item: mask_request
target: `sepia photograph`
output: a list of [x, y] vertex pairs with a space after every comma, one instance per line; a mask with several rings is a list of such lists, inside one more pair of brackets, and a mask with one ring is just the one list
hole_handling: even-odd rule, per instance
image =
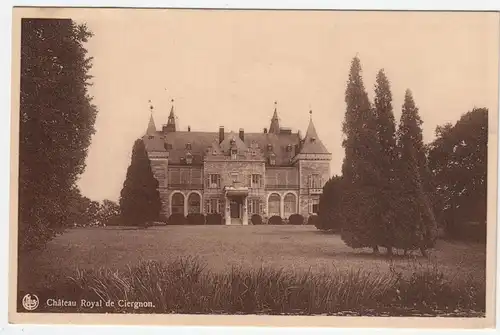
[[498, 12], [465, 12], [92, 8], [13, 8], [11, 189], [9, 322], [85, 323], [92, 319], [116, 323], [221, 324], [270, 325], [274, 316], [280, 326], [295, 324], [349, 326], [373, 319], [386, 327], [413, 324], [417, 327], [436, 326], [479, 328], [494, 326], [495, 307], [498, 99], [500, 18]]

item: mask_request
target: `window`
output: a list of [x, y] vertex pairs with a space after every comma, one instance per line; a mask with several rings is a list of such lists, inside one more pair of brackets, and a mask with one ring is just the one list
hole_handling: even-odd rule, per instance
[[172, 197], [171, 210], [171, 214], [175, 214], [178, 213], [180, 214], [184, 214], [184, 195], [180, 193], [175, 193]]
[[200, 213], [201, 211], [201, 198], [199, 194], [195, 193], [191, 193], [188, 198], [188, 213]]
[[186, 155], [186, 164], [192, 164], [192, 160], [193, 160], [192, 154], [188, 152]]
[[206, 201], [207, 210], [206, 208], [206, 210], [208, 214], [213, 214], [222, 212], [221, 211], [221, 203], [219, 199], [217, 198], [213, 198]]
[[238, 173], [233, 172], [232, 174], [231, 172], [231, 179], [233, 184], [236, 183], [238, 183], [239, 176]]
[[249, 199], [248, 202], [248, 212], [251, 214], [260, 214], [262, 211], [261, 207], [261, 203], [259, 199]]
[[276, 158], [275, 154], [271, 154], [269, 157], [269, 164], [271, 165], [275, 165], [276, 163]]
[[220, 186], [220, 175], [218, 174], [209, 174], [208, 178], [207, 179], [207, 188], [219, 188]]
[[284, 209], [285, 217], [287, 218], [291, 215], [296, 213], [296, 197], [294, 194], [290, 193], [288, 193], [284, 198]]
[[235, 149], [231, 149], [231, 159], [235, 160], [236, 158], [237, 160], [237, 150]]
[[191, 144], [192, 143], [186, 143], [186, 150], [191, 150], [192, 149]]
[[268, 201], [268, 211], [269, 216], [277, 215], [280, 216], [280, 198], [279, 194], [274, 193], [270, 195]]
[[309, 183], [309, 188], [317, 188], [315, 189], [321, 188], [323, 187], [322, 183], [322, 179], [319, 174], [313, 174], [309, 176], [309, 180], [308, 185]]
[[165, 142], [164, 147], [166, 150], [171, 150], [172, 148], [172, 144], [170, 143], [166, 143]]
[[320, 213], [319, 212], [319, 199], [312, 199], [311, 203], [310, 212], [316, 214]]
[[258, 188], [262, 187], [262, 176], [259, 174], [252, 174], [251, 177], [251, 182], [250, 187], [253, 188]]

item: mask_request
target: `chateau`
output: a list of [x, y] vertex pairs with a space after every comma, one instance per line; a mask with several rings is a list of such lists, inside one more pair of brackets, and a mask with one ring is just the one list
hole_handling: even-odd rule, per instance
[[269, 128], [265, 128], [259, 133], [247, 133], [241, 128], [238, 133], [226, 131], [222, 125], [218, 131], [210, 132], [192, 131], [190, 127], [185, 131], [179, 131], [176, 126], [176, 118], [173, 105], [167, 123], [158, 131], [151, 116], [146, 133], [143, 138], [152, 166], [153, 172], [159, 183], [159, 190], [162, 202], [162, 214], [166, 216], [176, 213], [187, 215], [191, 213], [220, 213], [224, 219], [225, 224], [249, 224], [252, 214], [258, 214], [265, 220], [276, 215], [286, 219], [291, 215], [297, 213], [303, 215], [305, 219], [318, 211], [319, 198], [324, 184], [330, 177], [330, 165], [331, 155], [319, 138], [312, 120], [312, 113], [306, 133], [303, 139], [299, 131], [295, 133], [289, 129], [280, 127], [276, 104]]

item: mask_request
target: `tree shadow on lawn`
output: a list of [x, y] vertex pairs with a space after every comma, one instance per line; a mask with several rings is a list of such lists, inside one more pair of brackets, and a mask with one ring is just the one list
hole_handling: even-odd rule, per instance
[[409, 253], [405, 256], [402, 252], [397, 254], [396, 252], [389, 256], [386, 252], [381, 251], [380, 253], [373, 253], [373, 251], [352, 251], [348, 251], [334, 252], [336, 251], [329, 252], [325, 252], [325, 255], [333, 257], [339, 257], [355, 259], [374, 260], [401, 260], [428, 259], [428, 257], [423, 256], [417, 252]]

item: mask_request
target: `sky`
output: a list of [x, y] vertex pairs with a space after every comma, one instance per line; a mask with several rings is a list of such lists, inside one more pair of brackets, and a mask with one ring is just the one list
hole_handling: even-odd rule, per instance
[[149, 99], [154, 107], [153, 114], [158, 130], [167, 120], [172, 98], [180, 130], [217, 131], [220, 125], [227, 130], [258, 132], [269, 126], [276, 100], [281, 126], [305, 133], [308, 123], [310, 109], [319, 137], [332, 154], [331, 173], [339, 175], [343, 158], [341, 125], [345, 111], [344, 94], [351, 60], [357, 54], [361, 61], [365, 86], [372, 100], [376, 73], [383, 67], [391, 83], [395, 118], [399, 120], [405, 89], [411, 89], [423, 120], [424, 142], [433, 141], [436, 126], [449, 122], [455, 123], [461, 115], [475, 107], [485, 107], [497, 112], [499, 16], [494, 13], [337, 12], [333, 11], [259, 11], [119, 9], [81, 9], [72, 11], [70, 16], [79, 22], [85, 22], [94, 35], [86, 45], [90, 56], [94, 57], [90, 92], [98, 109], [96, 132], [89, 147], [85, 170], [78, 183], [83, 194], [94, 200], [118, 200], [130, 159], [133, 141], [145, 133], [150, 115]]

